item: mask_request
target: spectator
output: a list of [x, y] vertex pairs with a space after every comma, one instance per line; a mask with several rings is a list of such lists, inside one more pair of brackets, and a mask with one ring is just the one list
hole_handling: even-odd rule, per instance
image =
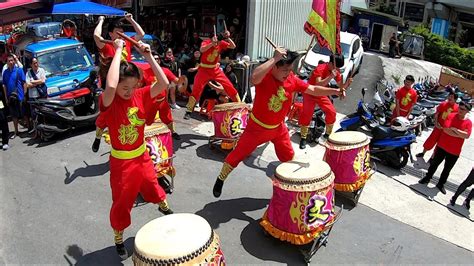
[[[25, 77], [24, 73], [22, 69], [16, 66], [15, 62], [15, 58], [12, 54], [8, 56], [7, 63], [7, 69], [3, 73], [3, 87], [4, 93], [7, 97], [5, 100], [8, 105], [10, 113], [13, 121], [15, 134], [10, 138], [14, 138], [19, 135], [18, 127], [18, 123], [19, 119], [23, 116], [23, 110], [24, 90], [23, 85], [25, 81]], [[25, 121], [28, 127], [29, 122]]]
[[2, 149], [4, 150], [8, 150], [9, 148], [8, 141], [9, 143], [9, 131], [8, 122], [7, 118], [5, 104], [3, 100], [7, 98], [3, 96], [4, 92], [2, 91], [0, 94], [1, 98], [0, 99], [0, 129], [2, 132]]
[[397, 57], [395, 56], [401, 57], [399, 49], [399, 42], [397, 38], [397, 33], [393, 33], [389, 41], [389, 57], [393, 57], [391, 58]]
[[12, 54], [7, 55], [7, 60], [4, 65], [2, 69], [2, 77], [3, 75], [3, 74], [8, 67], [7, 61], [9, 56], [13, 56], [14, 60], [14, 62], [15, 66], [21, 69], [23, 69], [23, 65], [16, 55], [12, 53]]
[[436, 113], [434, 117], [435, 121], [435, 127], [428, 138], [425, 142], [423, 146], [423, 151], [415, 156], [418, 157], [423, 157], [426, 152], [430, 150], [435, 146], [438, 141], [441, 134], [442, 130], [445, 126], [446, 120], [450, 113], [454, 113], [458, 111], [458, 106], [456, 102], [458, 95], [452, 91], [449, 94], [447, 101], [440, 104], [437, 108]]
[[191, 89], [192, 90], [194, 82], [194, 79], [198, 69], [201, 55], [201, 51], [197, 50], [193, 52], [193, 57], [185, 63], [185, 67], [188, 80], [189, 86]]
[[202, 41], [197, 32], [193, 32], [193, 36], [190, 42], [191, 49], [195, 51], [200, 49], [200, 48]]
[[392, 120], [400, 116], [408, 118], [414, 106], [417, 101], [417, 92], [412, 87], [415, 81], [414, 77], [411, 75], [407, 75], [404, 81], [404, 86], [397, 90], [396, 95], [396, 106], [393, 111]]
[[[47, 88], [45, 84], [46, 78], [46, 74], [44, 69], [40, 67], [37, 58], [33, 58], [31, 68], [27, 71], [26, 75], [26, 79], [25, 88], [27, 92], [27, 96], [29, 100], [38, 99], [36, 98], [46, 97], [47, 93]], [[33, 120], [35, 119], [35, 115], [31, 109], [30, 113]], [[29, 133], [34, 133], [32, 132], [36, 129], [32, 128]], [[36, 135], [32, 138], [36, 138]]]
[[179, 73], [178, 69], [179, 67], [174, 56], [173, 51], [171, 48], [168, 48], [163, 59], [162, 64], [164, 66], [171, 70], [174, 73], [172, 74], [178, 75]]
[[243, 92], [241, 92], [238, 85], [238, 79], [235, 73], [234, 72], [233, 66], [230, 63], [226, 65], [225, 70], [224, 72], [227, 77], [228, 78], [239, 93], [240, 98], [242, 99], [243, 95]]
[[[474, 183], [474, 166], [466, 179], [460, 184], [453, 197], [451, 198], [450, 203], [451, 206], [454, 206], [457, 198], [461, 193], [465, 191], [468, 187], [473, 185]], [[465, 200], [463, 204], [469, 211], [470, 208], [470, 202], [474, 196], [474, 188], [473, 188], [466, 199]]]
[[438, 183], [436, 186], [443, 194], [447, 194], [444, 185], [448, 178], [450, 172], [460, 155], [464, 140], [470, 137], [472, 127], [472, 123], [469, 118], [465, 117], [472, 108], [471, 104], [463, 102], [460, 103], [458, 113], [453, 113], [449, 115], [442, 133], [438, 141], [435, 154], [431, 162], [428, 172], [424, 178], [419, 181], [420, 184], [427, 184], [433, 176], [441, 162], [445, 160], [444, 168], [442, 172]]

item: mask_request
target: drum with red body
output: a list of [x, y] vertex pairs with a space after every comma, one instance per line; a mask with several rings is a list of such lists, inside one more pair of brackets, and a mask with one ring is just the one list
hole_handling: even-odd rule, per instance
[[172, 159], [173, 155], [173, 141], [171, 132], [168, 127], [164, 124], [160, 122], [156, 122], [149, 126], [146, 126], [144, 132], [147, 151], [149, 154], [155, 167], [156, 172], [158, 177], [166, 174], [173, 177], [175, 174], [175, 170]]
[[247, 124], [248, 119], [249, 111], [247, 104], [243, 103], [226, 103], [224, 104], [216, 105], [212, 112], [212, 117], [214, 124], [214, 134], [215, 138], [224, 139], [238, 139], [243, 132]]
[[332, 224], [335, 217], [334, 208], [334, 191], [333, 184], [334, 176], [328, 164], [322, 161], [306, 163], [291, 161], [279, 165], [273, 178], [273, 196], [261, 222], [264, 230], [274, 237], [297, 245], [304, 245], [309, 243], [318, 238], [328, 225]]
[[364, 133], [353, 131], [345, 131], [331, 134], [328, 139], [323, 144], [326, 148], [324, 159], [330, 166], [335, 176], [335, 189], [338, 191], [349, 192], [353, 192], [360, 189], [371, 175], [370, 162], [369, 138]]

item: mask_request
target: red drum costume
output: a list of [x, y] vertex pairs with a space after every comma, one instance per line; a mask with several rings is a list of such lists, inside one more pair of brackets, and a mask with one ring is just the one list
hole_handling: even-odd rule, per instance
[[281, 82], [274, 78], [271, 72], [268, 72], [261, 83], [256, 85], [256, 93], [252, 112], [246, 128], [239, 140], [236, 147], [226, 158], [218, 179], [224, 181], [232, 170], [255, 150], [257, 146], [270, 141], [274, 144], [277, 156], [281, 162], [290, 161], [294, 155], [294, 151], [292, 147], [288, 130], [284, 122], [285, 117], [288, 112], [292, 102], [292, 96], [294, 92], [303, 92], [308, 89], [309, 85], [291, 73], [285, 81]]
[[[408, 117], [410, 111], [417, 101], [417, 94], [416, 90], [410, 87], [406, 88], [408, 87], [402, 86], [396, 93], [396, 101], [400, 104], [395, 107], [400, 109], [399, 110], [399, 116], [406, 117]], [[396, 110], [397, 112], [396, 108], [393, 112], [392, 120], [396, 118], [397, 117]]]
[[144, 130], [146, 117], [146, 113], [152, 108], [153, 100], [150, 96], [150, 85], [135, 91], [131, 99], [125, 100], [116, 96], [110, 106], [104, 107], [102, 101], [100, 101], [100, 109], [106, 125], [109, 129], [111, 142], [110, 169], [110, 181], [112, 192], [112, 205], [110, 213], [110, 220], [112, 228], [116, 231], [121, 231], [128, 227], [131, 223], [130, 213], [138, 193], [142, 195], [145, 201], [155, 203], [161, 203], [166, 201], [166, 194], [158, 184], [152, 162], [146, 150], [146, 146], [144, 142]]
[[434, 128], [429, 137], [428, 137], [423, 145], [424, 150], [428, 151], [429, 150], [430, 150], [437, 144], [442, 132], [443, 132], [442, 127], [443, 129], [446, 125], [446, 121], [448, 117], [451, 113], [456, 113], [458, 110], [458, 106], [455, 102], [455, 104], [451, 104], [447, 101], [445, 101], [438, 106], [437, 109], [436, 115], [438, 123], [441, 125], [441, 128], [434, 127]]
[[[333, 126], [336, 120], [336, 110], [334, 106], [328, 96], [314, 96], [305, 93], [303, 96], [303, 110], [299, 118], [299, 122], [301, 129], [301, 138], [306, 139], [308, 132], [308, 127], [310, 124], [313, 114], [316, 103], [325, 114], [326, 134], [331, 134]], [[325, 63], [317, 66], [310, 77], [308, 83], [312, 85], [317, 85], [316, 78], [320, 77], [322, 81], [327, 78], [331, 73], [331, 71], [329, 67], [329, 63]], [[335, 79], [338, 83], [342, 81], [342, 77], [339, 71], [338, 71]]]
[[[230, 46], [230, 43], [223, 40], [216, 45], [210, 48], [205, 52], [202, 53], [201, 60], [194, 82], [192, 93], [187, 104], [187, 112], [193, 112], [196, 102], [198, 102], [206, 84], [211, 80], [219, 82], [224, 88], [226, 94], [235, 102], [240, 102], [240, 99], [236, 90], [233, 85], [225, 75], [220, 67], [217, 65], [220, 61], [220, 54]], [[209, 45], [212, 41], [209, 39], [202, 42], [201, 47]]]

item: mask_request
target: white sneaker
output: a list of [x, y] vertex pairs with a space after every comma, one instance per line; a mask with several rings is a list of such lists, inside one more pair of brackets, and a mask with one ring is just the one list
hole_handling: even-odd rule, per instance
[[177, 110], [182, 108], [175, 103], [174, 104], [170, 104], [170, 106], [172, 109], [176, 109]]
[[9, 149], [9, 145], [8, 144], [4, 144], [2, 147], [3, 150], [5, 151]]

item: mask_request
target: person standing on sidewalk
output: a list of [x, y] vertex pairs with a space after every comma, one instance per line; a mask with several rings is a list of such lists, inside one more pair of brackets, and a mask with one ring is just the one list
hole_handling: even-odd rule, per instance
[[[468, 187], [473, 185], [474, 183], [474, 166], [466, 179], [460, 184], [453, 197], [451, 198], [450, 203], [451, 206], [454, 206], [457, 198], [461, 193], [465, 191]], [[470, 208], [470, 202], [474, 196], [474, 188], [473, 188], [466, 199], [465, 200], [463, 204], [469, 211]]]
[[433, 176], [441, 162], [445, 160], [444, 167], [438, 183], [436, 186], [443, 194], [447, 194], [444, 186], [451, 170], [454, 166], [460, 155], [464, 140], [469, 138], [472, 128], [472, 123], [469, 118], [466, 117], [467, 113], [472, 109], [472, 105], [468, 103], [462, 102], [459, 105], [459, 109], [458, 113], [453, 113], [449, 115], [442, 133], [438, 141], [435, 154], [425, 177], [418, 182], [421, 184], [427, 184]]
[[423, 151], [415, 156], [418, 157], [423, 157], [426, 152], [430, 150], [435, 146], [439, 139], [441, 135], [442, 131], [446, 124], [446, 120], [450, 114], [458, 112], [458, 104], [455, 103], [458, 97], [457, 94], [452, 91], [448, 94], [448, 99], [437, 107], [436, 113], [434, 117], [435, 121], [435, 127], [428, 138], [426, 140], [423, 146]]
[[[15, 58], [13, 54], [8, 56], [7, 63], [8, 67], [3, 73], [3, 87], [4, 93], [7, 97], [6, 100], [6, 104], [8, 105], [10, 114], [12, 118], [14, 126], [14, 135], [10, 138], [15, 138], [19, 133], [18, 125], [21, 118], [24, 117], [24, 108], [23, 104], [24, 98], [24, 91], [25, 75], [22, 69], [17, 67], [15, 63]], [[24, 122], [28, 125], [28, 121]]]
[[414, 106], [417, 101], [417, 92], [412, 87], [415, 81], [414, 77], [411, 75], [407, 75], [404, 81], [404, 86], [398, 89], [395, 96], [396, 98], [396, 106], [393, 111], [392, 120], [400, 116], [408, 118]]

